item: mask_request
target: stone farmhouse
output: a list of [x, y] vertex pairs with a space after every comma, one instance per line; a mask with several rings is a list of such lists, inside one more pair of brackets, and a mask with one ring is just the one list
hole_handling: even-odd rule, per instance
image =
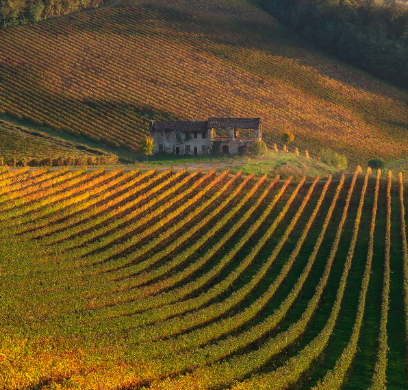
[[[241, 154], [250, 151], [251, 145], [255, 140], [261, 139], [262, 135], [261, 122], [261, 118], [210, 118], [206, 121], [151, 121], [149, 128], [150, 136], [154, 141], [155, 145], [153, 153], [165, 152], [170, 154], [183, 155], [202, 155], [217, 152], [221, 152], [225, 154]], [[240, 130], [253, 130], [253, 136], [244, 136], [240, 135]], [[221, 135], [217, 136], [217, 130], [224, 130]], [[229, 135], [224, 133], [229, 130]]]

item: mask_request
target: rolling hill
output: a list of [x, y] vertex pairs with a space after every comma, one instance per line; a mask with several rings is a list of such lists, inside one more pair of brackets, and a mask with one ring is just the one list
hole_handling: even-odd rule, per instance
[[0, 389], [178, 390], [229, 389], [238, 390], [299, 388], [320, 390], [378, 388], [407, 389], [406, 358], [408, 319], [408, 280], [406, 226], [407, 187], [403, 180], [357, 172], [349, 178], [305, 181], [258, 178], [236, 174], [181, 170], [113, 171], [80, 169], [76, 171], [44, 169], [30, 172], [23, 168], [18, 171], [0, 171], [0, 281], [1, 285], [0, 338]]
[[[322, 171], [327, 178], [291, 177], [294, 165], [277, 163], [283, 177], [269, 177], [271, 165], [261, 159], [222, 171], [218, 169], [124, 168], [37, 169], [0, 167], [0, 390], [97, 390], [224, 390], [408, 388], [407, 367], [408, 325], [408, 251], [406, 226], [407, 190], [406, 177], [357, 168], [353, 174], [329, 175], [331, 169], [305, 157], [283, 154], [277, 160], [296, 160], [299, 165]], [[20, 148], [22, 156], [76, 153], [85, 136], [93, 147], [100, 145], [103, 152], [122, 151], [128, 156], [133, 154], [151, 119], [200, 119], [212, 116], [262, 116], [266, 143], [278, 142], [283, 128], [295, 133], [294, 146], [315, 156], [328, 147], [347, 155], [351, 165], [365, 165], [370, 157], [382, 157], [388, 161], [408, 156], [408, 93], [334, 59], [301, 40], [248, 0], [125, 0], [121, 6], [0, 30], [0, 135], [3, 151]], [[41, 128], [40, 139], [25, 138], [24, 134], [33, 135]], [[18, 128], [17, 122], [33, 124], [33, 128]], [[392, 169], [405, 168], [403, 160]], [[258, 170], [258, 177], [247, 171]]]
[[102, 156], [106, 158], [102, 161], [116, 161], [115, 157], [106, 152], [75, 142], [71, 142], [57, 137], [53, 137], [46, 133], [40, 132], [27, 127], [19, 125], [14, 122], [0, 120], [0, 157], [5, 165], [9, 165], [14, 158], [17, 163], [24, 159], [26, 163], [34, 159], [38, 161], [45, 159], [65, 159], [69, 158], [73, 159], [78, 158], [86, 162], [87, 158], [93, 158], [94, 160]]
[[160, 0], [148, 1], [126, 0], [119, 6], [29, 25], [3, 29], [0, 33], [0, 114], [31, 121], [48, 129], [85, 136], [94, 141], [135, 152], [140, 139], [146, 135], [149, 119], [200, 119], [212, 116], [249, 116], [263, 118], [264, 140], [270, 145], [279, 141], [281, 132], [287, 128], [295, 133], [295, 146], [316, 156], [324, 148], [330, 147], [347, 156], [352, 166], [365, 164], [371, 157], [382, 157], [388, 161], [408, 155], [408, 92], [389, 85], [332, 58], [303, 41], [249, 1], [205, 0]]

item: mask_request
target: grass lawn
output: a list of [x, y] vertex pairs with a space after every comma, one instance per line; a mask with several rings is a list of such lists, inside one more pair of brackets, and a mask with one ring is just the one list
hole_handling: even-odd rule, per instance
[[173, 155], [161, 156], [150, 156], [148, 161], [138, 163], [134, 164], [139, 167], [162, 166], [184, 166], [201, 165], [209, 167], [217, 166], [220, 172], [229, 167], [231, 173], [235, 173], [242, 169], [242, 174], [249, 174], [254, 172], [256, 176], [261, 176], [267, 174], [272, 177], [278, 174], [283, 178], [292, 176], [296, 179], [306, 176], [308, 178], [313, 178], [319, 175], [326, 178], [329, 174], [334, 174], [338, 171], [333, 167], [327, 165], [314, 159], [307, 158], [290, 153], [268, 151], [266, 155], [259, 157], [219, 155], [193, 156], [177, 156]]

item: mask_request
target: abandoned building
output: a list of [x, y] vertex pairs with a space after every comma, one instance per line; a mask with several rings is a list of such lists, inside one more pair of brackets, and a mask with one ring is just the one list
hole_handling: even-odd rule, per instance
[[[200, 155], [221, 152], [225, 154], [241, 154], [250, 151], [251, 145], [255, 140], [261, 139], [262, 135], [260, 118], [210, 118], [206, 121], [151, 121], [149, 128], [150, 136], [154, 141], [154, 153], [162, 152], [179, 155]], [[246, 133], [241, 135], [240, 130]], [[248, 135], [249, 129], [252, 134]]]

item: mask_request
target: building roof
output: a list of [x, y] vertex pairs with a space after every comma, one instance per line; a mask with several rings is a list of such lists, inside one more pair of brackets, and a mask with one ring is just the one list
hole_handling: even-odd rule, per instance
[[208, 128], [223, 129], [233, 128], [248, 129], [260, 129], [261, 118], [209, 118], [208, 123]]
[[149, 129], [150, 132], [159, 131], [173, 131], [194, 132], [207, 132], [207, 121], [162, 121], [152, 120]]
[[149, 132], [162, 131], [171, 131], [194, 132], [205, 132], [209, 129], [227, 129], [231, 128], [248, 129], [260, 129], [261, 118], [209, 118], [208, 121], [159, 121], [155, 120], [151, 121], [149, 128]]

